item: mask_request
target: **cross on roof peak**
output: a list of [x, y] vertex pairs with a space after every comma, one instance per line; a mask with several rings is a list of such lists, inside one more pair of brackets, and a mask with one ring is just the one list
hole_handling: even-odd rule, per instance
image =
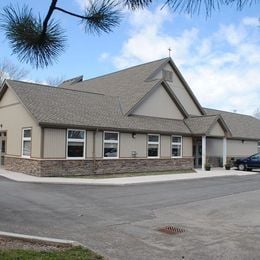
[[169, 47], [168, 49], [169, 53], [169, 57], [171, 57], [171, 53], [172, 49]]

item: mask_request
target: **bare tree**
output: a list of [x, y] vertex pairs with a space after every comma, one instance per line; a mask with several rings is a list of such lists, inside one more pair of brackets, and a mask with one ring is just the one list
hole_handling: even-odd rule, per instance
[[[4, 31], [13, 51], [18, 57], [20, 61], [28, 63], [37, 68], [42, 67], [46, 67], [50, 64], [52, 64], [65, 49], [66, 36], [59, 23], [52, 18], [54, 11], [58, 11], [71, 16], [75, 17], [81, 21], [84, 26], [87, 33], [92, 33], [111, 32], [114, 27], [120, 24], [122, 8], [126, 7], [132, 10], [144, 8], [151, 4], [156, 0], [89, 0], [89, 4], [85, 9], [83, 14], [74, 13], [58, 6], [58, 0], [51, 0], [47, 14], [44, 19], [33, 14], [31, 9], [26, 6], [16, 8], [12, 5], [5, 7], [0, 15], [0, 26]], [[259, 0], [170, 0], [165, 0], [161, 7], [168, 6], [175, 12], [186, 13], [190, 15], [202, 13], [203, 11], [208, 17], [213, 10], [219, 9], [223, 6], [234, 5], [240, 10], [244, 7], [254, 4], [259, 4]]]
[[255, 110], [254, 114], [254, 118], [255, 117], [258, 119], [260, 119], [260, 107], [259, 107]]
[[65, 77], [63, 76], [58, 76], [56, 77], [48, 77], [46, 81], [49, 85], [57, 87], [59, 85], [64, 81]]
[[7, 79], [12, 79], [19, 80], [25, 77], [28, 73], [28, 71], [11, 62], [11, 61], [7, 59], [2, 59], [4, 60], [0, 61], [0, 86], [4, 80]]

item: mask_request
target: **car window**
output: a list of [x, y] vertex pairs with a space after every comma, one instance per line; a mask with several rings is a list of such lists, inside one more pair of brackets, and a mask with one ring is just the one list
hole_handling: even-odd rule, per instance
[[250, 158], [253, 160], [258, 160], [256, 161], [260, 160], [260, 155], [258, 154], [256, 155], [254, 155]]

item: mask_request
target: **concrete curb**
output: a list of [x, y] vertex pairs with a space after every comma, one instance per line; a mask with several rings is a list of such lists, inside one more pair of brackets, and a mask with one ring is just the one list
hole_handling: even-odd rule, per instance
[[201, 179], [206, 178], [218, 177], [222, 177], [241, 176], [259, 174], [260, 172], [241, 172], [232, 170], [230, 171], [223, 170], [219, 170], [208, 172], [197, 170], [196, 169], [196, 173], [189, 173], [179, 174], [169, 175], [171, 174], [163, 175], [158, 175], [127, 177], [99, 179], [70, 178], [54, 177], [39, 177], [27, 175], [22, 173], [6, 171], [7, 170], [0, 169], [0, 176], [18, 182], [28, 183], [49, 184], [67, 184], [80, 185], [103, 186], [122, 186], [142, 184], [147, 184], [168, 182], [172, 181], [187, 180]]
[[23, 234], [14, 233], [8, 232], [4, 232], [0, 231], [0, 236], [7, 238], [11, 238], [21, 240], [27, 241], [31, 241], [55, 244], [56, 245], [69, 245], [74, 247], [79, 246], [85, 247], [84, 246], [84, 245], [78, 242], [70, 240], [59, 239], [44, 237], [27, 235]]

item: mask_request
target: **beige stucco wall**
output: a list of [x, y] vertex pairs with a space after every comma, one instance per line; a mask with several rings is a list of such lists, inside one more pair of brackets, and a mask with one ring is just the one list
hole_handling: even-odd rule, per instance
[[[165, 70], [169, 70], [173, 71], [173, 82], [167, 82], [179, 100], [187, 112], [192, 115], [201, 115], [201, 113], [186, 90], [181, 81], [168, 63], [164, 68]], [[157, 79], [162, 78], [162, 72], [160, 72], [153, 78]]]
[[191, 157], [192, 155], [193, 144], [192, 137], [183, 137], [183, 149], [182, 151], [183, 157]]
[[39, 126], [25, 109], [22, 104], [18, 103], [19, 102], [14, 93], [8, 88], [6, 92], [0, 102], [0, 124], [2, 124], [2, 131], [7, 131], [7, 147], [6, 154], [14, 156], [21, 156], [22, 136], [22, 128], [28, 127], [32, 127], [32, 145], [31, 156], [36, 158], [40, 158], [41, 129]]
[[[66, 129], [49, 129], [47, 127], [44, 131], [44, 158], [66, 158]], [[147, 135], [138, 133], [136, 134], [135, 138], [132, 137], [132, 133], [120, 133], [119, 140], [120, 147], [119, 148], [120, 158], [132, 158], [132, 151], [135, 151], [137, 153], [136, 158], [147, 158]], [[171, 136], [167, 135], [160, 135], [160, 154], [161, 158], [169, 158], [171, 155]], [[96, 158], [103, 158], [103, 132], [100, 131], [96, 133], [95, 147], [96, 151]], [[93, 143], [94, 131], [87, 131], [86, 148], [86, 158], [89, 159], [93, 158]], [[191, 138], [185, 137], [183, 142], [183, 146], [184, 156], [191, 156], [192, 140]]]
[[150, 116], [164, 118], [179, 119], [183, 119], [184, 117], [166, 91], [163, 86], [160, 86], [133, 112], [133, 114], [138, 115]]
[[86, 158], [92, 158], [93, 156], [93, 140], [94, 132], [92, 131], [87, 131], [86, 148], [86, 153], [85, 151]]
[[223, 129], [217, 121], [216, 123], [210, 131], [208, 135], [211, 136], [225, 136], [225, 134], [223, 130]]
[[245, 140], [242, 144], [242, 140], [228, 140], [227, 143], [227, 153], [229, 157], [235, 157], [248, 156], [253, 154], [257, 152], [257, 141], [249, 141]]
[[103, 132], [101, 131], [97, 132], [96, 135], [95, 148], [96, 152], [96, 158], [103, 158]]
[[207, 136], [206, 143], [206, 150], [207, 156], [215, 156], [222, 157], [223, 153], [223, 139], [219, 139], [209, 138]]
[[[132, 134], [130, 133], [120, 133], [120, 158], [131, 158], [132, 156], [132, 151], [136, 151], [137, 153], [137, 158], [146, 158], [147, 156], [147, 135], [145, 134], [136, 134], [136, 138], [132, 138]], [[171, 136], [169, 135], [160, 135], [160, 158], [171, 158]], [[183, 157], [191, 157], [192, 155], [192, 138], [190, 137], [183, 137], [183, 142], [182, 153]]]
[[170, 158], [171, 156], [171, 136], [165, 135], [161, 135], [160, 142], [161, 140], [160, 146], [161, 154], [161, 158]]
[[5, 92], [5, 93], [0, 102], [0, 107], [2, 107], [17, 103], [19, 103], [18, 99], [17, 98], [13, 92], [9, 89]]
[[[44, 131], [44, 157], [47, 158], [66, 158], [66, 139], [67, 129], [50, 129], [46, 128]], [[92, 159], [93, 157], [93, 149], [94, 135], [94, 131], [86, 131], [85, 159]], [[98, 159], [103, 158], [103, 132], [101, 131], [97, 131], [99, 132], [96, 132], [95, 144], [95, 148], [96, 158]]]
[[[227, 142], [227, 156], [230, 157], [239, 157], [248, 156], [257, 152], [257, 142], [255, 141], [245, 141], [242, 144], [242, 140], [236, 140], [228, 139]], [[223, 139], [219, 139], [207, 137], [207, 147], [206, 145], [207, 156], [215, 156], [222, 157], [223, 153]]]
[[145, 158], [147, 155], [147, 135], [137, 133], [135, 137], [136, 138], [132, 138], [132, 134], [130, 133], [120, 133], [120, 158], [131, 158], [132, 156], [132, 151], [136, 151], [137, 154], [136, 155], [137, 158]]
[[[101, 131], [97, 131], [99, 132], [95, 132], [95, 155], [97, 159], [103, 158], [103, 132]], [[88, 159], [94, 158], [93, 157], [93, 149], [94, 135], [94, 131], [87, 131], [87, 148], [86, 155]]]
[[66, 129], [61, 129], [45, 128], [44, 131], [44, 158], [66, 158]]

